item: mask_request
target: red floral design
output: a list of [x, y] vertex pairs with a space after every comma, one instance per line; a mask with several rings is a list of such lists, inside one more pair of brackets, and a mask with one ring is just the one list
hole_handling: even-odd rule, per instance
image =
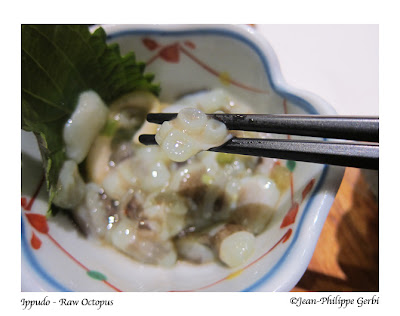
[[33, 247], [36, 251], [37, 250], [41, 247], [42, 243], [41, 241], [34, 232], [32, 232], [31, 243], [32, 249]]
[[145, 39], [142, 39], [143, 44], [150, 50], [152, 51], [160, 47], [160, 46], [157, 42], [153, 40], [148, 38], [143, 38]]
[[178, 63], [179, 61], [179, 44], [177, 43], [176, 43], [166, 46], [159, 51], [159, 56], [164, 60], [168, 62], [174, 63]]
[[26, 216], [30, 224], [38, 231], [44, 234], [47, 234], [49, 230], [47, 223], [46, 217], [44, 215], [33, 213], [27, 214], [26, 215]]
[[288, 226], [294, 223], [299, 209], [299, 204], [295, 202], [292, 205], [288, 212], [284, 218], [281, 224], [280, 228], [283, 228]]
[[303, 190], [302, 193], [302, 200], [304, 200], [306, 196], [310, 193], [314, 185], [315, 181], [314, 177], [313, 180], [312, 178]]
[[192, 41], [186, 40], [185, 42], [184, 40], [184, 45], [192, 49], [195, 49], [196, 47], [196, 46]]
[[25, 209], [27, 205], [27, 203], [28, 203], [26, 198], [24, 197], [22, 197], [21, 200], [21, 207]]
[[283, 237], [282, 239], [282, 243], [284, 243], [291, 237], [293, 230], [290, 228]]

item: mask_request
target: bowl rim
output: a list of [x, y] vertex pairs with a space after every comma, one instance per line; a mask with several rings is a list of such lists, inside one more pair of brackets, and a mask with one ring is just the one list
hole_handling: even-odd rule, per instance
[[[253, 284], [241, 291], [290, 291], [297, 283], [304, 273], [311, 259], [321, 231], [342, 179], [344, 172], [344, 167], [329, 166], [325, 165], [321, 175], [314, 189], [314, 194], [308, 199], [290, 244], [276, 264]], [[244, 24], [237, 25], [217, 24], [111, 24], [101, 26], [106, 32], [108, 40], [125, 35], [142, 33], [179, 35], [202, 34], [216, 34], [229, 35], [241, 40], [253, 48], [262, 60], [272, 89], [279, 95], [295, 103], [311, 114], [319, 114], [321, 110], [326, 114], [334, 115], [336, 112], [333, 107], [320, 97], [310, 92], [292, 87], [285, 80], [282, 75], [278, 59], [273, 49], [266, 39], [252, 27]], [[58, 288], [62, 291], [69, 291], [52, 278], [44, 277], [50, 286]], [[34, 288], [35, 278], [24, 278], [20, 281], [24, 281], [26, 289]], [[279, 277], [286, 274], [286, 281], [282, 282]], [[100, 26], [90, 26], [91, 31]], [[28, 261], [36, 260], [28, 255]], [[307, 248], [301, 247], [305, 244], [309, 246]], [[290, 271], [290, 277], [287, 277], [288, 271]], [[28, 265], [24, 264], [23, 269]], [[21, 226], [23, 231], [23, 222]]]

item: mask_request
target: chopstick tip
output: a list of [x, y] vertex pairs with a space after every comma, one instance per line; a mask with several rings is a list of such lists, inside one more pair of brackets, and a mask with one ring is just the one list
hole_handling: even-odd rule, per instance
[[144, 145], [158, 145], [155, 139], [155, 135], [149, 134], [141, 134], [138, 139], [140, 143], [142, 143]]

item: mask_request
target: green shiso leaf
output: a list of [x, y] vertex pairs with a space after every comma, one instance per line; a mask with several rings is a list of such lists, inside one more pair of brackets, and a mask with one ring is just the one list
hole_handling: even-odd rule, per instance
[[124, 94], [137, 90], [146, 90], [158, 95], [160, 89], [158, 85], [152, 83], [154, 76], [150, 74], [144, 74], [145, 64], [137, 61], [133, 52], [121, 57], [118, 44], [107, 45], [105, 31], [101, 28], [96, 29], [92, 34], [86, 25], [25, 25], [21, 27], [22, 49], [21, 55], [22, 61], [22, 129], [26, 131], [32, 131], [37, 137], [46, 173], [47, 187], [49, 194], [49, 207], [54, 198], [59, 172], [66, 158], [62, 136], [63, 126], [75, 109], [79, 94], [86, 90], [95, 90], [107, 104]]

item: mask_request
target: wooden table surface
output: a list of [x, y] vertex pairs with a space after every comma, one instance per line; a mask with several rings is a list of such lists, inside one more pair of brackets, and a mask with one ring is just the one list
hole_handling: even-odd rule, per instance
[[297, 292], [304, 291], [332, 291], [336, 292], [351, 291], [379, 291], [379, 223], [378, 200], [371, 189], [366, 175], [361, 169], [351, 168], [346, 168], [343, 180], [323, 228], [312, 259], [304, 275], [293, 290]]

